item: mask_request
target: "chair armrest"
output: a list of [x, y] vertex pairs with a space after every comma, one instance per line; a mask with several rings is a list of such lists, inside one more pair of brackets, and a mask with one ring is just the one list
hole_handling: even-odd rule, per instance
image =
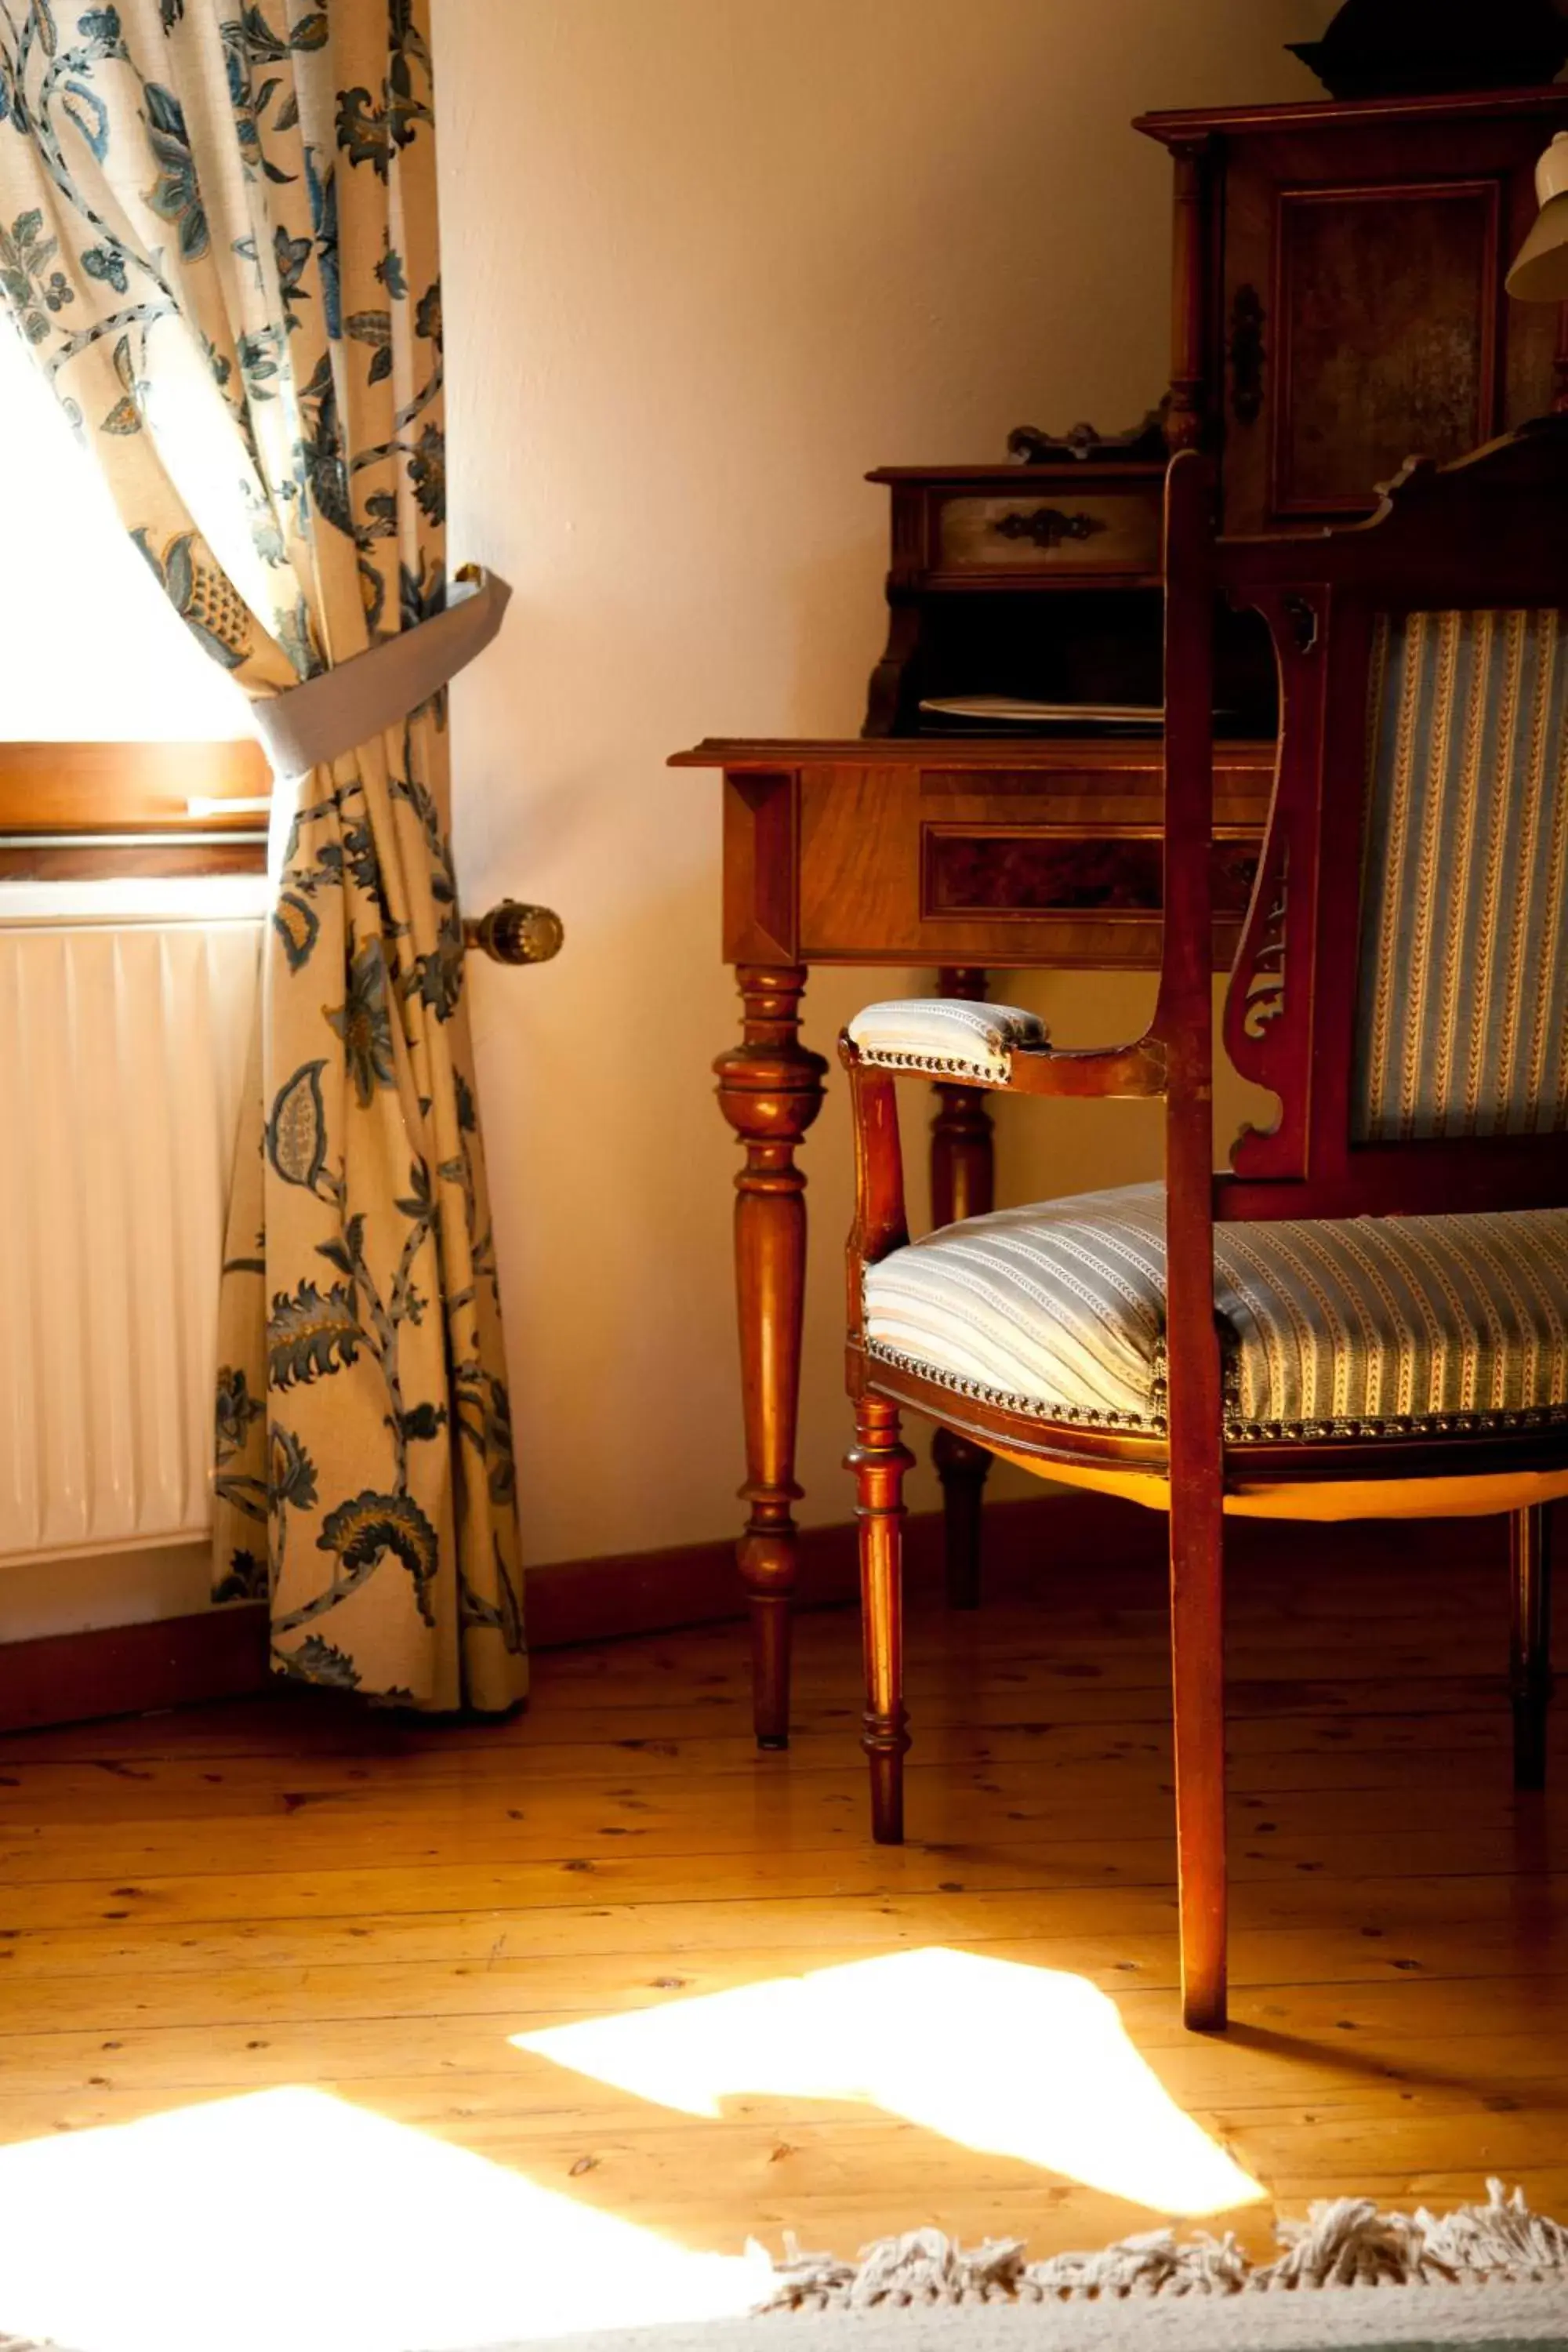
[[922, 998], [886, 1001], [868, 1006], [847, 1024], [847, 1034], [864, 1066], [1001, 1086], [1010, 1082], [1014, 1050], [1048, 1046], [1048, 1031], [1038, 1016], [1022, 1008], [962, 1000]]
[[1131, 1044], [1105, 1048], [1053, 1049], [1045, 1023], [1021, 1007], [926, 997], [873, 1003], [853, 1018], [843, 1034], [840, 1054], [866, 1071], [922, 1076], [1020, 1094], [1068, 1097], [1146, 1097], [1164, 1093], [1167, 1057], [1161, 1041], [1152, 1034]]
[[840, 1057], [848, 1073], [856, 1156], [856, 1213], [848, 1245], [848, 1307], [851, 1340], [862, 1328], [861, 1272], [866, 1265], [877, 1263], [908, 1242], [895, 1080], [901, 1075], [930, 1076], [999, 1091], [1073, 1098], [1149, 1098], [1165, 1092], [1167, 1064], [1163, 1043], [1154, 1034], [1112, 1048], [1053, 1052], [1045, 1023], [1023, 1008], [963, 1000], [925, 998], [885, 1001], [867, 1007], [849, 1021], [839, 1040]]

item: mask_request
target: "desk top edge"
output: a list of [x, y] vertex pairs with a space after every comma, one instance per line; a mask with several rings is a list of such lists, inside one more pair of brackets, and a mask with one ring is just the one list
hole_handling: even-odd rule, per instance
[[[1061, 735], [1049, 738], [947, 737], [858, 737], [847, 739], [705, 739], [692, 748], [670, 754], [666, 764], [673, 768], [773, 771], [826, 765], [960, 767], [1003, 769], [1148, 765], [1163, 763], [1163, 747], [1160, 736]], [[1279, 748], [1272, 739], [1216, 741], [1214, 759], [1219, 767], [1272, 771]]]

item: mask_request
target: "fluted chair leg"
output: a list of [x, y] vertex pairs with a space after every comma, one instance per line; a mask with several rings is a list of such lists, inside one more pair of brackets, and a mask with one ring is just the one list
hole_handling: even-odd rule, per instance
[[1514, 1782], [1520, 1790], [1542, 1790], [1546, 1780], [1547, 1712], [1552, 1690], [1551, 1658], [1551, 1575], [1550, 1523], [1546, 1507], [1536, 1505], [1513, 1513], [1510, 1522], [1510, 1691], [1513, 1713]]
[[979, 1608], [982, 1594], [983, 1516], [984, 1486], [993, 1458], [987, 1450], [954, 1432], [940, 1428], [933, 1442], [933, 1457], [943, 1494], [947, 1602], [953, 1609], [973, 1610]]
[[868, 1396], [857, 1407], [857, 1443], [847, 1462], [856, 1475], [867, 1700], [862, 1743], [869, 1766], [873, 1838], [879, 1843], [901, 1843], [903, 1837], [903, 1758], [910, 1745], [902, 1691], [902, 1482], [914, 1459], [900, 1440], [900, 1414], [893, 1404]]

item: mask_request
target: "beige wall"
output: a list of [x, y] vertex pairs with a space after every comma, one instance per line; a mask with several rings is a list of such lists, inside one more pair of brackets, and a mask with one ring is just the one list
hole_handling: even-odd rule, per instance
[[[884, 498], [859, 478], [871, 464], [1000, 457], [1013, 424], [1131, 423], [1164, 386], [1169, 167], [1127, 124], [1141, 108], [1310, 95], [1315, 86], [1279, 45], [1319, 29], [1330, 9], [1303, 0], [436, 0], [452, 435], [452, 555], [497, 564], [518, 591], [505, 641], [456, 690], [458, 855], [470, 908], [509, 891], [556, 905], [569, 928], [562, 961], [531, 974], [479, 970], [474, 998], [520, 1442], [525, 1539], [535, 1562], [710, 1538], [732, 1528], [742, 1463], [730, 1287], [729, 1190], [737, 1151], [711, 1101], [709, 1060], [734, 1034], [734, 997], [718, 953], [718, 782], [661, 763], [703, 733], [853, 733], [879, 638]], [[808, 1148], [815, 1227], [801, 1458], [807, 1520], [844, 1517], [840, 1250], [849, 1198], [842, 1090], [837, 1087]], [[1058, 1191], [1155, 1171], [1159, 1139], [1142, 1107], [1112, 1106], [1004, 1120], [1004, 1182]], [[1027, 992], [1067, 1037], [1127, 1033], [1146, 1001], [1142, 982], [1114, 977], [1037, 982]], [[813, 981], [808, 1034], [818, 1048], [888, 978], [834, 971]]]

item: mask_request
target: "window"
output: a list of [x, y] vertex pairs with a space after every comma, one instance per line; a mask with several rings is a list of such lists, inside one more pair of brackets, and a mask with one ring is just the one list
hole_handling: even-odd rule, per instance
[[254, 811], [214, 815], [203, 801], [263, 797], [269, 780], [241, 691], [188, 635], [132, 544], [90, 459], [79, 448], [53, 394], [7, 322], [0, 320], [0, 450], [5, 458], [6, 561], [0, 567], [0, 876], [229, 870], [259, 863], [266, 818]]

